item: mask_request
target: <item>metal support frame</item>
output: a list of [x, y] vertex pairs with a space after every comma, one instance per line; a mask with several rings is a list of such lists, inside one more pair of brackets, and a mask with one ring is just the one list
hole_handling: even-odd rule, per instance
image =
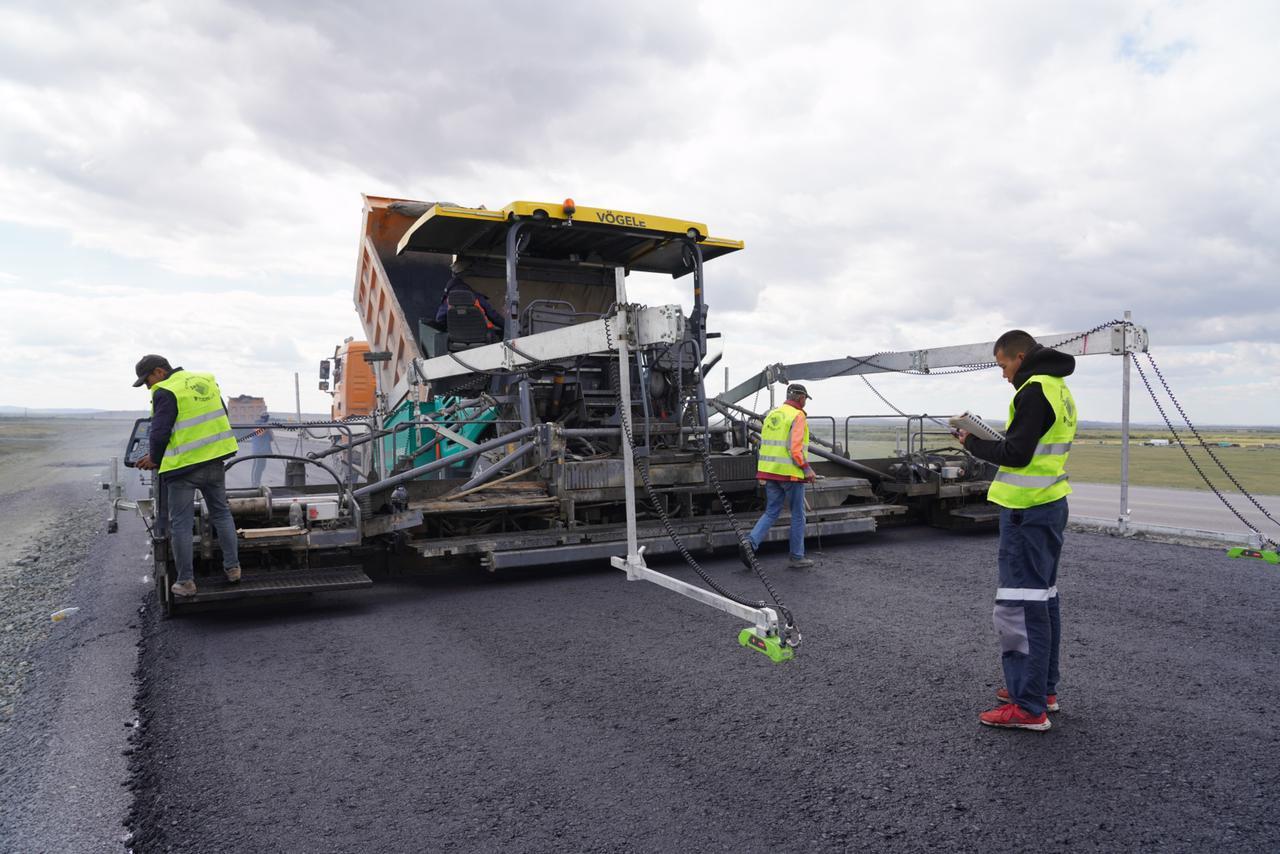
[[[507, 317], [504, 327], [503, 341], [512, 342], [519, 332], [518, 304], [519, 300], [518, 271], [519, 254], [523, 246], [527, 243], [529, 236], [522, 233], [527, 220], [516, 220], [509, 225], [506, 237], [506, 299]], [[527, 376], [521, 375], [517, 381], [518, 407], [524, 427], [533, 427], [533, 415], [531, 395]], [[503, 385], [510, 386], [510, 379]]]
[[611, 558], [612, 565], [627, 572], [627, 581], [645, 580], [750, 623], [766, 635], [778, 635], [778, 617], [775, 609], [767, 607], [757, 608], [740, 604], [713, 592], [651, 569], [644, 565], [643, 558], [644, 547], [640, 547], [636, 554], [637, 563], [633, 565], [626, 559], [615, 557]]
[[1130, 439], [1131, 345], [1131, 327], [1132, 311], [1126, 310], [1124, 314], [1125, 325], [1121, 331], [1121, 345], [1119, 354], [1122, 359], [1122, 397], [1121, 442], [1120, 507], [1117, 522], [1120, 533], [1127, 534], [1130, 524], [1130, 510], [1128, 501], [1129, 485]]
[[637, 525], [634, 459], [632, 444], [625, 436], [634, 436], [631, 414], [630, 359], [631, 312], [626, 308], [627, 300], [624, 269], [615, 267], [615, 278], [618, 328], [614, 332], [614, 345], [617, 351], [620, 401], [619, 414], [625, 435], [621, 445], [623, 460], [626, 517], [627, 551], [625, 559], [611, 558], [612, 565], [625, 571], [629, 581], [638, 580], [641, 570], [647, 569], [637, 542]]
[[535, 427], [527, 427], [495, 438], [469, 449], [422, 466], [417, 467], [381, 480], [356, 490], [352, 493], [357, 498], [386, 491], [398, 485], [447, 467], [482, 453], [526, 438], [535, 432]]
[[[975, 365], [990, 362], [994, 341], [973, 344], [845, 357], [806, 363], [771, 365], [718, 397], [722, 402], [736, 403], [767, 387], [773, 392], [772, 384], [886, 372], [926, 371], [949, 367]], [[1119, 334], [1120, 327], [1113, 327], [1110, 334], [1100, 332], [1096, 334], [1068, 333], [1036, 336], [1044, 345], [1074, 356], [1105, 354], [1117, 355], [1115, 335]], [[1146, 352], [1149, 340], [1146, 328], [1129, 324], [1121, 339], [1130, 352]]]
[[107, 529], [108, 533], [114, 533], [118, 531], [119, 509], [142, 511], [149, 503], [148, 499], [140, 502], [124, 500], [124, 488], [120, 478], [120, 461], [118, 457], [111, 457], [110, 481], [101, 485], [108, 493], [110, 510]]
[[644, 580], [751, 623], [765, 635], [779, 635], [778, 614], [773, 608], [759, 608], [743, 605], [711, 591], [648, 568], [644, 560], [644, 547], [638, 546], [634, 457], [631, 443], [625, 436], [634, 436], [631, 414], [630, 371], [630, 336], [634, 333], [626, 307], [625, 271], [618, 267], [615, 271], [619, 323], [614, 335], [619, 371], [620, 418], [624, 428], [624, 438], [621, 444], [623, 459], [626, 518], [626, 539], [627, 553], [625, 557], [614, 556], [610, 558], [612, 566], [625, 572], [628, 581]]
[[[914, 371], [927, 373], [932, 369], [983, 364], [990, 361], [994, 341], [975, 344], [883, 353], [860, 357], [850, 356], [838, 359], [796, 364], [774, 364], [716, 398], [712, 403], [731, 406], [766, 387], [770, 394], [770, 408], [774, 406], [774, 383], [795, 380], [824, 379], [884, 372]], [[1119, 355], [1122, 360], [1120, 508], [1116, 523], [1123, 534], [1130, 527], [1129, 487], [1131, 381], [1132, 353], [1148, 351], [1150, 342], [1147, 328], [1132, 323], [1132, 311], [1125, 310], [1122, 323], [1097, 328], [1089, 332], [1039, 336], [1038, 340], [1046, 346], [1074, 356], [1102, 354]]]
[[439, 423], [433, 422], [430, 429], [439, 434], [466, 448], [471, 448], [476, 447], [477, 443]]
[[492, 465], [473, 477], [459, 488], [458, 492], [464, 492], [488, 482], [499, 475], [504, 470], [522, 458], [535, 447], [535, 443], [531, 441], [522, 444]]
[[[612, 328], [623, 325], [623, 312], [615, 319], [600, 319], [526, 336], [513, 341], [519, 353], [502, 342], [471, 348], [457, 353], [461, 360], [448, 355], [414, 361], [420, 375], [426, 382], [483, 371], [503, 372], [531, 364], [530, 358], [539, 362], [560, 360], [588, 354], [609, 352], [611, 348], [609, 337]], [[643, 308], [626, 313], [626, 323], [633, 327], [636, 340], [631, 344], [641, 346], [678, 343], [684, 335], [684, 317], [679, 305], [666, 305]]]

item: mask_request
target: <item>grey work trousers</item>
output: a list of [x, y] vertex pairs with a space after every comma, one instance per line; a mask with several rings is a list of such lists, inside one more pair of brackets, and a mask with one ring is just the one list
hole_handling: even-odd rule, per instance
[[193, 581], [193, 532], [194, 492], [199, 490], [208, 508], [209, 518], [216, 533], [225, 570], [239, 565], [235, 524], [227, 502], [225, 486], [225, 470], [221, 459], [173, 471], [162, 476], [168, 507], [170, 541], [177, 569], [177, 582]]

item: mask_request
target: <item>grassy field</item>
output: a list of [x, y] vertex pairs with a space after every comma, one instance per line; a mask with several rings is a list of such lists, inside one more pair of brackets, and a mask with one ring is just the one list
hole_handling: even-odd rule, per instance
[[0, 418], [0, 457], [27, 451], [42, 445], [55, 433], [55, 429], [46, 424], [34, 421]]
[[[1227, 431], [1201, 432], [1206, 441], [1235, 443], [1239, 447], [1213, 447], [1213, 453], [1247, 490], [1265, 494], [1280, 494], [1280, 433], [1263, 431]], [[1146, 432], [1132, 436], [1130, 448], [1130, 484], [1208, 490], [1181, 448], [1175, 445], [1153, 447], [1140, 444], [1150, 438], [1168, 438], [1168, 432], [1161, 434]], [[1115, 483], [1119, 481], [1121, 446], [1118, 431], [1104, 430], [1083, 430], [1078, 434], [1069, 457], [1068, 470], [1073, 479], [1082, 482]], [[1234, 487], [1206, 452], [1197, 445], [1189, 445], [1192, 456], [1214, 483], [1224, 490], [1235, 491]], [[1193, 442], [1195, 437], [1184, 436]]]
[[[1200, 432], [1216, 456], [1248, 491], [1274, 495], [1280, 494], [1280, 430], [1261, 428], [1232, 428], [1210, 427]], [[1136, 485], [1208, 490], [1178, 445], [1148, 446], [1142, 443], [1152, 439], [1170, 439], [1168, 432], [1144, 428], [1131, 431], [1130, 456], [1130, 483]], [[1121, 445], [1119, 428], [1085, 428], [1078, 433], [1068, 463], [1070, 476], [1078, 482], [1119, 483]], [[855, 458], [892, 456], [896, 446], [906, 448], [905, 436], [888, 427], [870, 425], [849, 431], [849, 453]], [[1190, 446], [1193, 457], [1219, 488], [1233, 492], [1235, 488], [1205, 451], [1197, 446]], [[816, 419], [811, 432], [830, 440], [830, 422], [823, 424]], [[845, 442], [842, 423], [836, 441]], [[1237, 447], [1216, 447], [1218, 441]], [[1194, 437], [1185, 434], [1184, 439], [1194, 442]], [[946, 444], [945, 438], [939, 437], [937, 444]]]

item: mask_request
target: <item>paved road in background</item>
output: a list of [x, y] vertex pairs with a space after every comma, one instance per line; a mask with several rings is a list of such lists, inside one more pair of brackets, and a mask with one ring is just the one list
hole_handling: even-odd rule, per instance
[[[1248, 533], [1247, 529], [1212, 492], [1166, 488], [1131, 486], [1129, 492], [1131, 520], [1137, 522], [1233, 533]], [[1119, 516], [1119, 484], [1073, 483], [1073, 495], [1069, 499], [1071, 514], [1113, 520]], [[1230, 503], [1258, 529], [1272, 538], [1280, 538], [1280, 526], [1268, 520], [1244, 496], [1237, 493], [1224, 493]], [[1273, 517], [1280, 519], [1280, 495], [1254, 495]]]
[[[664, 852], [669, 851], [1280, 851], [1280, 619], [1280, 571], [1260, 561], [1227, 560], [1219, 551], [1071, 533], [1060, 582], [1065, 620], [1062, 707], [1047, 734], [999, 731], [976, 724], [1000, 682], [990, 615], [995, 537], [902, 528], [825, 549], [813, 571], [787, 571], [782, 553], [768, 552], [767, 562], [807, 637], [797, 661], [780, 666], [736, 645], [734, 619], [607, 568], [534, 573], [496, 580], [476, 575], [388, 582], [290, 607], [149, 621], [144, 630], [143, 737], [134, 756], [136, 851]], [[707, 561], [712, 571], [741, 591], [759, 588], [725, 558]]]

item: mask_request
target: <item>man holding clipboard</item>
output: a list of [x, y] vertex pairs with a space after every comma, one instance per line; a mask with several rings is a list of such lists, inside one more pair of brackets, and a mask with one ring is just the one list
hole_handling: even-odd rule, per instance
[[1017, 389], [1009, 409], [1005, 435], [985, 439], [959, 428], [954, 434], [969, 453], [1000, 466], [987, 498], [1000, 506], [999, 577], [993, 621], [1000, 640], [1005, 687], [996, 692], [1001, 705], [980, 715], [982, 725], [1040, 731], [1051, 728], [1047, 713], [1058, 709], [1056, 692], [1059, 675], [1060, 607], [1056, 581], [1068, 512], [1066, 497], [1071, 491], [1065, 466], [1078, 421], [1074, 400], [1063, 379], [1074, 372], [1075, 358], [1042, 346], [1023, 330], [1009, 330], [996, 341], [993, 354], [1005, 378]]

